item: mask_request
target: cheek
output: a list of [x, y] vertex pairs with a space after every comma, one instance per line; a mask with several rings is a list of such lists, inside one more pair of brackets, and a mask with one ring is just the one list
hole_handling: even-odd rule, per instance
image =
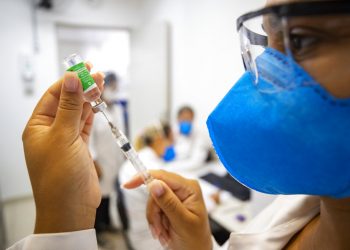
[[307, 71], [328, 91], [334, 96], [340, 98], [350, 98], [350, 72], [349, 68], [350, 62], [350, 45], [342, 46], [337, 49], [331, 48], [326, 49], [318, 54], [323, 56], [318, 56], [300, 63], [303, 68]]
[[159, 151], [161, 155], [165, 155], [164, 154], [166, 150], [166, 144], [162, 141], [160, 140], [158, 144]]

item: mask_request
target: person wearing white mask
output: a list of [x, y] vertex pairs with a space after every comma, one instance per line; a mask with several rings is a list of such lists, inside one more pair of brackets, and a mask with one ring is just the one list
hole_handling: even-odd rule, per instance
[[[175, 153], [173, 145], [171, 127], [166, 123], [162, 123], [158, 122], [145, 128], [141, 134], [136, 139], [135, 147], [141, 160], [148, 169], [166, 169], [168, 164], [173, 161], [175, 157]], [[127, 232], [132, 247], [136, 250], [163, 249], [157, 240], [153, 239], [145, 217], [148, 194], [147, 188], [145, 186], [138, 189], [130, 190], [123, 189], [125, 207], [127, 212], [129, 224], [129, 228]], [[137, 173], [130, 162], [126, 162], [121, 166], [119, 177], [120, 183], [123, 183], [129, 180]]]
[[[116, 192], [114, 186], [119, 170], [125, 159], [122, 153], [111, 134], [110, 128], [101, 114], [96, 114], [92, 130], [90, 145], [90, 149], [93, 157], [96, 168], [98, 170], [101, 190], [102, 194], [102, 201], [96, 212], [96, 217], [95, 228], [98, 235], [98, 239], [101, 246], [105, 242], [101, 236], [101, 233], [105, 231], [110, 231], [120, 227], [120, 222], [116, 206]], [[105, 111], [117, 126], [124, 131], [122, 111], [119, 106], [115, 104], [116, 97], [116, 93], [118, 89], [118, 77], [113, 73], [106, 73], [105, 79], [104, 90], [101, 98], [107, 103], [108, 107], [106, 111]]]

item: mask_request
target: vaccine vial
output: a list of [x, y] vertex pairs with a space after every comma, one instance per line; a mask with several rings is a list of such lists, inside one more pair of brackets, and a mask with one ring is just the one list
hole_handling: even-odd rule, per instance
[[107, 107], [104, 101], [100, 98], [101, 92], [97, 85], [94, 81], [80, 56], [76, 54], [72, 54], [64, 59], [63, 63], [67, 71], [76, 72], [81, 82], [83, 88], [84, 94], [84, 100], [91, 103], [94, 112], [98, 112], [103, 110]]

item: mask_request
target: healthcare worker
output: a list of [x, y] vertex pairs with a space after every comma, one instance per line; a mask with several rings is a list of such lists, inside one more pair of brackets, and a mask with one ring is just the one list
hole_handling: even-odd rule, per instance
[[176, 157], [174, 161], [168, 167], [168, 169], [175, 172], [180, 173], [188, 172], [194, 169], [197, 169], [204, 165], [207, 158], [210, 152], [211, 147], [211, 143], [209, 137], [205, 134], [200, 131], [195, 125], [195, 113], [193, 109], [189, 106], [184, 106], [179, 109], [177, 116], [177, 124], [173, 126], [174, 128], [174, 136]]
[[[207, 124], [217, 153], [230, 174], [244, 184], [262, 192], [286, 195], [278, 198], [242, 232], [232, 233], [228, 244], [228, 249], [350, 249], [350, 243], [350, 151], [350, 83], [350, 3], [346, 1], [320, 1], [270, 0], [266, 8], [243, 16], [238, 20], [237, 27], [240, 33], [242, 54], [247, 71], [224, 98], [209, 117]], [[33, 248], [40, 249], [96, 249], [95, 236], [92, 230], [95, 212], [100, 198], [96, 173], [85, 143], [88, 137], [91, 121], [90, 108], [83, 103], [77, 78], [69, 72], [64, 79], [52, 86], [39, 103], [23, 134], [24, 148], [37, 208], [37, 213], [35, 233], [15, 245], [13, 249], [28, 249]], [[212, 242], [205, 208], [198, 183], [164, 171], [150, 171], [155, 180], [148, 184], [151, 195], [148, 203], [147, 216], [152, 231], [162, 244], [171, 249], [212, 249], [217, 246]], [[137, 177], [123, 186], [131, 188], [141, 185], [141, 179]]]
[[[135, 147], [138, 151], [140, 159], [148, 169], [167, 169], [166, 165], [175, 158], [175, 153], [169, 125], [164, 123], [157, 122], [144, 129], [140, 136], [136, 139]], [[157, 240], [153, 239], [145, 216], [148, 197], [148, 192], [146, 186], [144, 186], [138, 189], [128, 190], [123, 190], [125, 206], [128, 214], [129, 228], [127, 232], [132, 247], [136, 250], [163, 249]], [[137, 173], [130, 162], [126, 162], [121, 168], [119, 177], [120, 183], [124, 183], [132, 178]]]
[[[96, 212], [96, 218], [95, 227], [98, 237], [99, 243], [103, 244], [104, 242], [101, 232], [108, 231], [120, 227], [120, 222], [118, 214], [117, 216], [116, 197], [116, 193], [114, 186], [119, 170], [125, 159], [122, 153], [111, 134], [110, 127], [106, 124], [105, 119], [101, 114], [97, 114], [93, 124], [90, 143], [90, 151], [93, 157], [96, 168], [99, 169], [100, 175], [99, 179], [102, 196], [101, 202]], [[118, 79], [114, 73], [106, 73], [105, 79], [104, 90], [102, 96], [103, 100], [109, 105], [106, 111], [113, 121], [122, 131], [124, 131], [122, 111], [120, 107], [114, 104], [114, 102], [118, 85]]]

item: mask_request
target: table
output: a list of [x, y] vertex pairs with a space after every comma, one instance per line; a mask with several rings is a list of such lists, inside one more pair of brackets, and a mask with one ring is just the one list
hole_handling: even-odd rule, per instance
[[194, 169], [187, 171], [183, 171], [179, 174], [187, 178], [192, 178], [198, 180], [201, 187], [204, 199], [210, 218], [228, 231], [233, 232], [241, 231], [248, 224], [252, 217], [251, 214], [251, 203], [248, 201], [244, 202], [232, 196], [229, 192], [223, 191], [225, 198], [219, 205], [215, 203], [211, 196], [219, 191], [217, 187], [199, 178], [201, 176], [205, 175], [209, 173], [213, 173], [220, 176], [224, 176], [227, 172], [220, 162], [216, 161], [207, 164], [200, 168]]

